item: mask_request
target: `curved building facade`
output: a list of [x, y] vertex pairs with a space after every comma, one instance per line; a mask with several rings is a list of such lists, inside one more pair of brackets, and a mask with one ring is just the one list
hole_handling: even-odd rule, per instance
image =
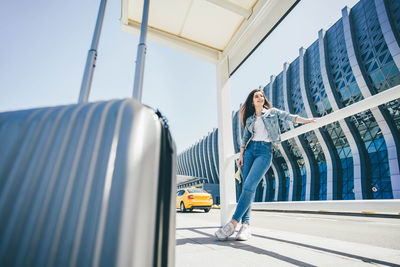
[[[275, 148], [272, 166], [257, 188], [256, 201], [348, 200], [355, 199], [400, 199], [400, 100], [396, 99], [378, 107], [370, 109], [285, 141]], [[346, 7], [342, 10], [342, 18], [327, 30], [319, 30], [318, 39], [307, 48], [300, 48], [298, 57], [292, 63], [284, 63], [282, 72], [272, 76], [263, 90], [274, 107], [305, 117], [322, 117], [400, 84], [400, 0], [361, 0], [351, 10]], [[206, 179], [208, 183], [218, 183], [218, 151], [217, 128], [195, 145], [178, 155], [178, 173]], [[239, 152], [239, 143], [243, 129], [240, 127], [239, 111], [232, 113], [233, 123], [233, 135], [235, 152]], [[282, 133], [299, 126], [287, 123], [280, 123]]]

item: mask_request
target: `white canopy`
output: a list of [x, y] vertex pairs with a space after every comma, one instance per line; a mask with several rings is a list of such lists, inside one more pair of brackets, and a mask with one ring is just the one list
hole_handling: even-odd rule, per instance
[[[227, 56], [229, 68], [229, 74], [232, 74], [241, 63], [290, 11], [299, 1], [293, 0], [150, 0], [148, 31], [149, 40], [162, 44], [185, 53], [190, 54], [216, 64], [222, 57]], [[122, 0], [121, 24], [123, 30], [139, 35], [143, 6], [143, 0]]]

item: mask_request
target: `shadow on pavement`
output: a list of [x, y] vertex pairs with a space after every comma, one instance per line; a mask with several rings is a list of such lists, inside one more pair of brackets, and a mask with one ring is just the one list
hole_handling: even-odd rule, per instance
[[260, 254], [269, 256], [298, 266], [315, 266], [302, 261], [297, 260], [277, 253], [256, 247], [242, 242], [236, 241], [232, 239], [223, 242], [217, 240], [215, 236], [205, 232], [196, 229], [218, 229], [219, 227], [192, 227], [190, 228], [177, 228], [176, 231], [183, 230], [189, 230], [203, 235], [207, 237], [186, 238], [182, 239], [177, 239], [176, 246], [187, 244], [195, 244], [199, 245], [199, 244], [203, 245], [212, 244], [227, 247], [232, 247], [249, 251]]
[[[300, 266], [315, 266], [310, 264], [270, 251], [250, 245], [244, 242], [237, 241], [232, 238], [225, 241], [221, 241], [217, 240], [215, 236], [199, 229], [214, 229], [216, 230], [220, 227], [190, 227], [186, 228], [177, 228], [176, 231], [183, 230], [188, 230], [205, 236], [206, 237], [185, 238], [181, 239], [177, 239], [176, 245], [178, 246], [186, 244], [199, 244], [203, 245], [212, 244], [227, 247], [231, 247], [269, 256], [286, 262]], [[369, 258], [348, 253], [316, 246], [311, 245], [288, 240], [280, 239], [276, 238], [253, 233], [252, 236], [258, 238], [268, 239], [273, 241], [286, 243], [291, 245], [304, 247], [315, 250], [355, 259], [360, 260], [367, 263], [372, 263], [384, 265], [389, 266], [400, 266], [399, 264], [389, 262], [376, 259]]]

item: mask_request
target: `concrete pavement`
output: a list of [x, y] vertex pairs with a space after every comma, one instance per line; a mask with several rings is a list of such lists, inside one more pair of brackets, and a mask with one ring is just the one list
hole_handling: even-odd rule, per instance
[[[183, 213], [177, 212], [176, 231], [176, 267], [217, 266], [334, 266], [371, 266], [371, 264], [381, 266], [400, 266], [400, 250], [398, 245], [400, 224], [400, 219], [384, 219], [376, 218], [370, 219], [356, 218], [352, 217], [350, 222], [343, 223], [339, 220], [348, 221], [348, 216], [312, 215], [257, 212], [252, 212], [252, 227], [253, 237], [248, 241], [243, 242], [235, 241], [233, 236], [230, 240], [225, 242], [217, 241], [214, 235], [219, 226], [219, 210], [213, 209], [208, 214], [203, 212]], [[365, 235], [371, 228], [371, 232], [390, 231], [385, 237], [390, 242], [374, 242], [375, 236], [372, 240], [368, 239], [345, 238], [351, 235], [344, 231], [352, 224], [367, 227], [359, 233]], [[332, 232], [343, 232], [342, 235], [333, 233], [324, 233], [312, 230], [325, 222], [329, 222], [327, 231], [337, 225], [337, 229]], [[299, 228], [300, 221], [306, 225], [311, 225], [310, 229]], [[281, 218], [272, 225], [274, 215]], [[285, 225], [285, 229], [280, 229], [279, 225]], [[267, 219], [271, 224], [262, 222]], [[303, 217], [307, 219], [296, 220]], [[376, 236], [384, 236], [382, 233]], [[351, 228], [352, 232], [357, 231]], [[288, 225], [292, 221], [292, 226]]]

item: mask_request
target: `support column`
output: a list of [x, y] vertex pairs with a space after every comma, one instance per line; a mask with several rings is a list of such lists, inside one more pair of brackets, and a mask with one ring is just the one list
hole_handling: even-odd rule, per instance
[[212, 180], [212, 183], [215, 184], [216, 182], [212, 168], [213, 168], [213, 165], [210, 157], [212, 149], [211, 145], [212, 137], [212, 133], [213, 132], [209, 133], [209, 134], [207, 138], [207, 155], [208, 161], [210, 172], [210, 176]]
[[[295, 174], [294, 168], [292, 164], [292, 161], [290, 161], [287, 154], [282, 145], [283, 144], [279, 144], [278, 146], [277, 144], [277, 150], [278, 148], [287, 165], [289, 173], [290, 179], [289, 193], [288, 197], [288, 201], [292, 201], [293, 189], [294, 180]], [[273, 75], [271, 75], [269, 87], [269, 100], [272, 106], [274, 105], [274, 94], [273, 87], [275, 80], [276, 77]]]
[[209, 176], [210, 178], [209, 172], [207, 168], [206, 150], [206, 139], [208, 137], [205, 137], [204, 139], [203, 137], [202, 144], [202, 151], [203, 159], [204, 171], [206, 178], [207, 176], [207, 178], [208, 183], [210, 179]]
[[186, 150], [182, 152], [182, 158], [183, 166], [184, 174], [187, 175], [188, 175], [186, 161]]
[[265, 202], [267, 187], [267, 180], [265, 176], [263, 176], [262, 179], [264, 186], [263, 191], [262, 198], [261, 202]]
[[[333, 200], [333, 167], [332, 158], [327, 145], [319, 129], [314, 131], [315, 134], [319, 142], [323, 152], [325, 156], [327, 168], [327, 200]], [[305, 109], [308, 117], [313, 117], [309, 101], [307, 96], [305, 78], [305, 72], [304, 67], [305, 69], [304, 59], [305, 49], [300, 47], [299, 54], [299, 64], [300, 68], [299, 72], [301, 93]]]
[[234, 154], [232, 126], [231, 107], [230, 97], [229, 76], [229, 71], [227, 57], [222, 57], [217, 65], [217, 99], [218, 121], [218, 142], [220, 183], [221, 211], [221, 225], [223, 225], [230, 220], [236, 206], [236, 202], [234, 174], [234, 161], [232, 158]]
[[270, 76], [269, 90], [268, 99], [271, 104], [272, 106], [273, 104], [272, 105], [273, 102], [273, 85], [275, 81], [275, 78], [277, 78], [273, 75]]
[[199, 140], [196, 145], [197, 149], [196, 150], [196, 154], [198, 167], [199, 173], [199, 177], [203, 177], [203, 169], [201, 159], [200, 148], [201, 150], [201, 140]]
[[196, 176], [199, 177], [201, 177], [201, 168], [199, 160], [198, 149], [199, 145], [198, 147], [199, 142], [197, 140], [194, 147], [194, 153], [196, 168], [196, 174], [197, 172]]
[[182, 173], [185, 175], [187, 175], [187, 173], [185, 161], [185, 154], [184, 151], [181, 155], [182, 169]]
[[272, 161], [272, 165], [270, 165], [275, 167], [273, 170], [275, 169], [276, 173], [277, 174], [276, 179], [278, 179], [279, 186], [277, 189], [277, 200], [280, 201], [286, 201], [285, 194], [286, 196], [286, 178], [283, 170], [278, 161], [273, 158]]
[[177, 173], [183, 174], [182, 161], [182, 156], [178, 156], [180, 157], [177, 157], [177, 164], [178, 162], [177, 167]]
[[294, 201], [293, 199], [293, 195], [295, 191], [294, 188], [295, 180], [296, 176], [292, 162], [289, 158], [286, 152], [281, 144], [279, 146], [279, 150], [281, 153], [287, 165], [289, 173], [290, 178], [289, 188], [288, 201]]
[[[400, 169], [399, 162], [397, 158], [397, 149], [393, 134], [381, 111], [378, 106], [370, 110], [374, 117], [378, 125], [382, 132], [386, 145], [388, 153], [389, 165], [391, 181], [392, 186], [393, 198], [400, 198]], [[368, 86], [366, 79], [366, 75], [360, 67], [359, 60], [356, 55], [354, 43], [352, 38], [350, 17], [349, 16], [349, 7], [342, 8], [342, 19], [343, 23], [345, 40], [347, 52], [351, 68], [354, 75], [357, 83], [364, 98], [368, 98], [372, 95], [371, 90]]]
[[196, 177], [201, 177], [201, 170], [199, 165], [198, 154], [198, 141], [196, 141], [196, 142], [193, 149], [194, 149], [194, 159], [196, 171]]
[[187, 150], [185, 150], [183, 154], [184, 158], [185, 174], [185, 175], [189, 176], [190, 175], [188, 167], [187, 156]]
[[218, 149], [218, 145], [217, 138], [218, 138], [217, 133], [217, 129], [215, 129], [213, 133], [212, 151], [213, 153], [214, 170], [217, 176], [216, 179], [216, 183], [219, 183], [219, 171], [217, 163], [217, 157], [216, 150]]
[[213, 184], [214, 182], [214, 177], [212, 173], [211, 167], [210, 154], [210, 144], [211, 134], [209, 133], [208, 132], [205, 144], [205, 148], [206, 154], [205, 153], [206, 158], [205, 159], [207, 167], [208, 165], [207, 171], [209, 176], [209, 183]]
[[186, 152], [186, 159], [187, 171], [189, 176], [192, 176], [192, 172], [191, 168], [190, 159], [189, 149], [187, 149]]
[[197, 177], [197, 173], [195, 159], [194, 150], [195, 152], [195, 145], [192, 145], [191, 149], [190, 150], [190, 154], [192, 166], [193, 177]]
[[[277, 147], [281, 153], [287, 165], [290, 177], [290, 184], [288, 201], [292, 201], [293, 187], [295, 174], [293, 164], [292, 166], [292, 161], [290, 161], [287, 154], [282, 145], [283, 144], [278, 144]], [[270, 78], [269, 91], [269, 100], [272, 106], [274, 105], [274, 92], [273, 88], [275, 80], [276, 77], [273, 75], [272, 74]]]
[[[353, 160], [353, 169], [354, 189], [355, 199], [357, 200], [362, 199], [361, 167], [361, 163], [360, 154], [356, 141], [354, 137], [350, 131], [349, 126], [345, 120], [339, 120], [338, 122], [343, 131], [351, 149]], [[340, 102], [336, 100], [329, 79], [328, 72], [328, 68], [326, 63], [325, 44], [324, 37], [326, 32], [321, 29], [319, 32], [319, 48], [320, 60], [321, 74], [327, 96], [333, 110], [334, 111], [340, 110], [339, 109]]]
[[190, 160], [189, 149], [187, 149], [185, 153], [185, 157], [187, 169], [187, 173], [189, 173], [186, 175], [190, 176], [192, 175], [191, 171]]
[[[297, 136], [293, 138], [304, 160], [306, 167], [306, 193], [305, 200], [308, 201], [310, 200], [311, 192], [311, 173], [312, 167], [305, 151], [305, 150], [301, 144], [301, 143], [298, 136]], [[285, 62], [283, 68], [283, 96], [285, 111], [290, 112], [288, 101], [288, 97], [287, 76], [288, 64], [289, 63]], [[290, 130], [294, 128], [293, 124], [289, 123]]]
[[202, 158], [204, 167], [205, 177], [207, 178], [207, 182], [210, 183], [210, 176], [208, 172], [206, 158], [206, 148], [205, 150], [206, 144], [206, 139], [208, 137], [205, 137], [204, 139], [203, 137], [202, 144], [202, 156], [203, 156]]
[[200, 177], [205, 177], [204, 163], [202, 157], [203, 159], [202, 154], [202, 144], [203, 140], [200, 140], [198, 144], [198, 153], [199, 163], [200, 173]]
[[391, 24], [389, 18], [385, 5], [384, 0], [375, 0], [375, 3], [377, 15], [382, 33], [389, 50], [390, 53], [398, 69], [400, 69], [400, 48], [398, 43], [394, 35], [395, 29], [393, 29]]
[[273, 201], [279, 201], [278, 197], [280, 182], [279, 184], [279, 179], [277, 170], [273, 162], [271, 165], [272, 170], [274, 174], [275, 184], [275, 188], [274, 197]]
[[203, 140], [200, 140], [199, 143], [199, 153], [200, 169], [200, 177], [205, 177], [205, 167], [204, 165], [202, 152], [203, 148]]
[[181, 156], [181, 170], [183, 175], [187, 175], [186, 172], [185, 164], [184, 159], [184, 153], [182, 153]]
[[196, 177], [200, 177], [201, 176], [199, 163], [198, 158], [198, 142], [197, 140], [194, 146], [194, 157], [196, 169]]

